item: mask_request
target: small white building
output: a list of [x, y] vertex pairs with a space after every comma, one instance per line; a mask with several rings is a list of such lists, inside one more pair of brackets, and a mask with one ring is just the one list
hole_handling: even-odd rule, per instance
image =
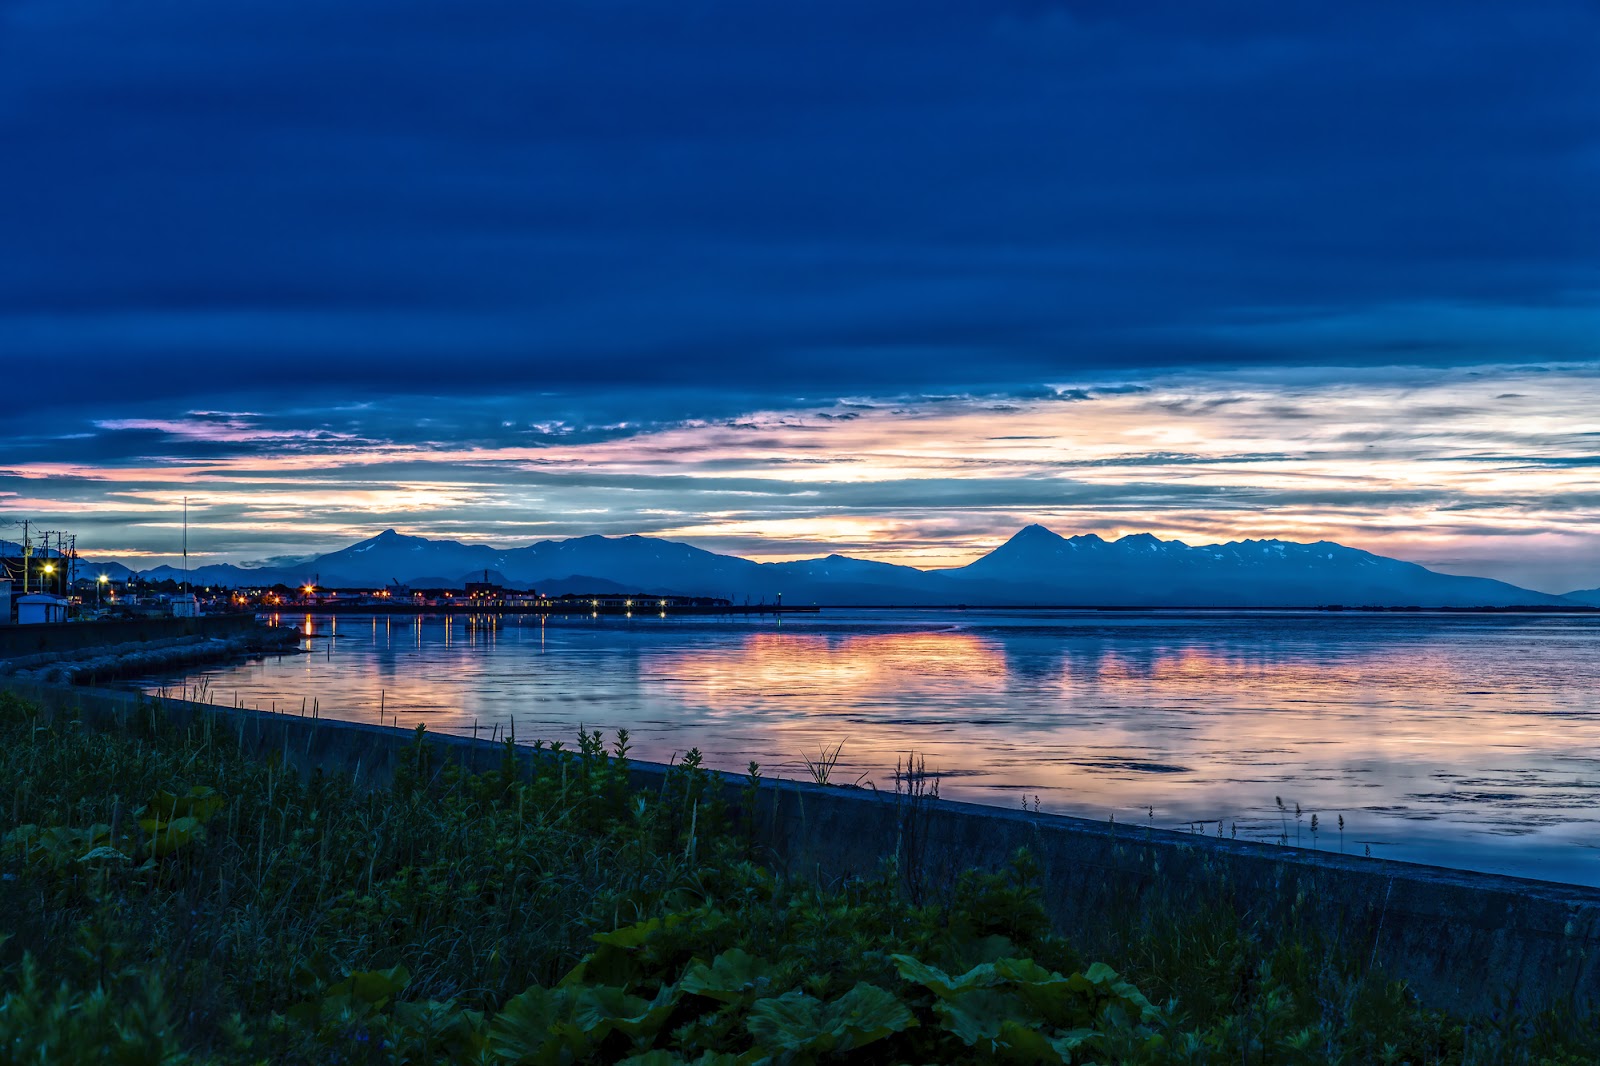
[[171, 609], [173, 617], [198, 617], [201, 613], [197, 597], [191, 593], [185, 593], [171, 596]]
[[6, 625], [11, 622], [12, 594], [10, 582], [4, 578], [0, 578], [0, 625]]
[[21, 596], [17, 601], [18, 624], [36, 624], [65, 622], [67, 618], [68, 601], [61, 597], [49, 594], [38, 593]]

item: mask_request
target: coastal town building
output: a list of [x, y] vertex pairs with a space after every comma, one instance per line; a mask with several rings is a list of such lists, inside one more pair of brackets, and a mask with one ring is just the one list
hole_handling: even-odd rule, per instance
[[652, 594], [644, 593], [620, 594], [611, 593], [595, 594], [569, 593], [552, 602], [570, 606], [582, 606], [586, 604], [592, 608], [623, 609], [664, 609], [689, 607], [704, 608], [731, 606], [731, 601], [723, 598]]
[[502, 587], [486, 580], [481, 582], [466, 582], [464, 592], [467, 599], [482, 602], [486, 604], [496, 604], [502, 601], [508, 591]]
[[18, 624], [42, 624], [63, 622], [67, 620], [68, 601], [63, 597], [48, 593], [31, 593], [17, 599], [17, 616]]

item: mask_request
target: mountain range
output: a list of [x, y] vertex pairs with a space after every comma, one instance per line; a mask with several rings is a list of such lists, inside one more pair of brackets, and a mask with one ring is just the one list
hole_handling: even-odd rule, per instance
[[[249, 568], [220, 563], [193, 568], [187, 576], [192, 583], [236, 587], [317, 581], [324, 587], [379, 587], [394, 580], [417, 587], [457, 587], [486, 575], [496, 583], [558, 595], [569, 592], [621, 592], [721, 596], [738, 603], [783, 600], [792, 605], [933, 604], [1099, 606], [1422, 606], [1427, 607], [1600, 606], [1600, 588], [1558, 597], [1490, 579], [1441, 574], [1418, 565], [1325, 541], [1248, 540], [1199, 547], [1142, 533], [1110, 541], [1093, 534], [1064, 537], [1040, 525], [1029, 525], [984, 556], [962, 567], [928, 570], [837, 555], [789, 562], [761, 563], [658, 538], [588, 536], [507, 548], [404, 535], [391, 529], [347, 547], [294, 564]], [[146, 579], [182, 578], [182, 571], [166, 566], [140, 573]]]

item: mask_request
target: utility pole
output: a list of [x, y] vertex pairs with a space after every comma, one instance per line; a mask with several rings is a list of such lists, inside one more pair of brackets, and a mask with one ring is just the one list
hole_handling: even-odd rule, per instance
[[189, 594], [189, 571], [187, 559], [187, 498], [186, 495], [183, 499], [183, 535], [182, 546], [184, 581], [183, 589], [185, 594]]
[[48, 592], [54, 592], [55, 588], [47, 588], [47, 585], [59, 588], [59, 578], [54, 578], [56, 563], [50, 562], [50, 539], [54, 534], [57, 544], [57, 558], [63, 565], [65, 560], [61, 558], [62, 531], [45, 530], [41, 532], [43, 540], [43, 553], [45, 561], [42, 565], [42, 573], [39, 585], [41, 593]]
[[29, 569], [32, 551], [29, 529], [30, 524], [28, 520], [24, 520], [23, 565], [23, 586], [22, 593], [25, 597], [29, 591]]

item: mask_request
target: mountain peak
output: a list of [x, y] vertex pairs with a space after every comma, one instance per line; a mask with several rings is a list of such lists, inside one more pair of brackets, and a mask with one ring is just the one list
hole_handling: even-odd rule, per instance
[[349, 546], [351, 548], [384, 544], [389, 544], [394, 542], [415, 539], [400, 534], [390, 527], [375, 535], [368, 537]]
[[1179, 541], [1166, 541], [1148, 532], [1143, 532], [1125, 536], [1116, 541], [1117, 546], [1147, 551], [1155, 551], [1170, 547], [1177, 548], [1187, 548], [1186, 543]]
[[1023, 527], [1007, 541], [1007, 545], [1017, 544], [1054, 542], [1064, 540], [1061, 536], [1041, 524], [1033, 523]]
[[1023, 527], [1004, 543], [962, 569], [972, 573], [981, 573], [1004, 569], [1026, 568], [1035, 565], [1039, 560], [1056, 558], [1064, 554], [1064, 548], [1076, 546], [1043, 525], [1035, 523]]
[[401, 543], [421, 539], [404, 536], [389, 528], [374, 536], [365, 539], [349, 546], [333, 554], [347, 553], [352, 554], [364, 554], [376, 548], [391, 548]]

